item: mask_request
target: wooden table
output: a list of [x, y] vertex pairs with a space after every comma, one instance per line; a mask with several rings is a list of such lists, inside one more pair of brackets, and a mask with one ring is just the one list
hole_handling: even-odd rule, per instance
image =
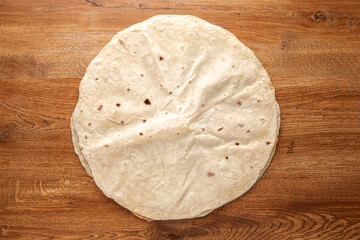
[[[0, 0], [0, 237], [38, 239], [61, 238], [184, 239], [360, 239], [360, 1], [310, 1], [265, 0], [261, 1], [184, 1], [160, 1], [52, 0], [33, 1], [23, 0]], [[103, 195], [82, 167], [73, 149], [69, 124], [70, 116], [77, 102], [78, 86], [88, 64], [118, 31], [157, 14], [191, 14], [228, 29], [254, 52], [266, 68], [276, 89], [277, 98], [281, 109], [281, 128], [276, 153], [270, 166], [262, 179], [247, 194], [203, 218], [187, 220], [145, 222]]]

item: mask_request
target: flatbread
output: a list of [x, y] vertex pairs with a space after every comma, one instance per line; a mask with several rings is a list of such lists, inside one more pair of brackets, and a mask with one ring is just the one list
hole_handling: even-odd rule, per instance
[[280, 111], [275, 98], [275, 93], [267, 73], [253, 53], [232, 34], [224, 29], [192, 16], [170, 15], [159, 15], [132, 26], [118, 33], [113, 38], [90, 64], [80, 84], [79, 100], [71, 118], [71, 127], [75, 151], [88, 174], [93, 177], [98, 187], [110, 198], [140, 217], [156, 220], [192, 218], [203, 216], [242, 195], [252, 187], [265, 171], [274, 153], [280, 124]]

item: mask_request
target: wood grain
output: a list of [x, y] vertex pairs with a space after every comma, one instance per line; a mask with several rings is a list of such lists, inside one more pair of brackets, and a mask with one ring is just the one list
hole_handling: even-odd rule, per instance
[[[241, 0], [232, 2], [224, 0], [216, 1], [166, 1], [44, 0], [38, 1], [16, 0], [0, 0], [0, 238], [21, 239], [254, 239], [360, 239], [360, 7], [360, 2], [355, 0], [303, 1], [268, 0], [258, 1]], [[69, 118], [78, 98], [78, 85], [88, 64], [117, 31], [157, 14], [191, 14], [228, 29], [253, 50], [268, 71], [274, 85], [282, 114], [282, 124], [276, 153], [266, 174], [247, 194], [203, 218], [177, 221], [161, 221], [147, 222], [138, 218], [103, 195], [82, 167], [73, 150], [69, 125]]]

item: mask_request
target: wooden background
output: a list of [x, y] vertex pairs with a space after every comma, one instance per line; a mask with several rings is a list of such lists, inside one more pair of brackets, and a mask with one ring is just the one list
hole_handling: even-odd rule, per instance
[[[200, 1], [171, 0], [155, 1], [65, 0], [0, 0], [0, 237], [18, 239], [82, 238], [101, 239], [115, 238], [128, 239], [360, 239], [360, 0], [297, 1], [280, 0]], [[83, 168], [73, 150], [69, 125], [70, 116], [77, 102], [78, 86], [88, 64], [113, 36], [118, 31], [157, 14], [192, 14], [231, 31], [256, 54], [267, 70], [276, 89], [277, 98], [281, 109], [281, 128], [277, 150], [269, 169], [255, 187], [242, 197], [203, 218], [187, 220], [147, 222], [138, 218], [103, 195]]]

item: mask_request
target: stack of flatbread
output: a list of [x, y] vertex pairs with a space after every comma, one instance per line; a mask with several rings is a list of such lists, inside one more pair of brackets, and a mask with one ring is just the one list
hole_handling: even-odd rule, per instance
[[267, 73], [253, 53], [232, 34], [224, 29], [192, 16], [164, 15], [154, 17], [130, 27], [116, 34], [113, 38], [89, 65], [80, 85], [79, 99], [71, 119], [71, 128], [75, 151], [85, 169], [105, 195], [112, 199], [138, 216], [150, 220], [179, 219], [201, 217], [242, 195], [252, 187], [265, 171], [274, 153], [280, 124], [280, 112], [275, 97], [275, 93]]

